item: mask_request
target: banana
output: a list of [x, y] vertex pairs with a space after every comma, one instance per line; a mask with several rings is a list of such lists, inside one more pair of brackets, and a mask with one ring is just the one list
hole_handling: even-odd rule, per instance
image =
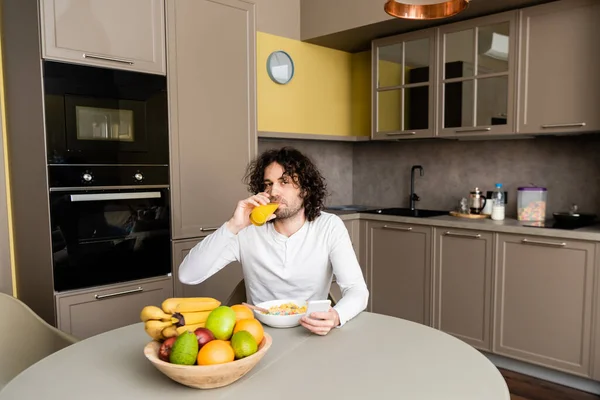
[[211, 311], [220, 306], [221, 302], [213, 298], [207, 297], [197, 297], [193, 298], [169, 298], [164, 301], [161, 306], [163, 311], [170, 314], [177, 313], [185, 313], [205, 311]]
[[140, 319], [144, 322], [150, 320], [154, 320], [171, 321], [173, 316], [164, 312], [161, 308], [154, 306], [147, 306], [142, 309], [140, 315]]
[[186, 331], [189, 331], [193, 333], [196, 329], [201, 327], [203, 328], [205, 327], [205, 323], [201, 323], [197, 324], [191, 325], [186, 325], [176, 328], [177, 333], [177, 337]]
[[160, 341], [165, 339], [162, 333], [164, 329], [170, 326], [174, 326], [172, 321], [167, 321], [149, 320], [145, 322], [145, 331], [152, 339]]
[[177, 327], [174, 325], [167, 327], [162, 331], [162, 335], [166, 338], [177, 336]]
[[167, 327], [162, 331], [162, 335], [166, 338], [168, 338], [181, 335], [184, 331], [189, 331], [193, 333], [197, 328], [201, 327], [205, 327], [205, 323], [204, 322], [200, 323], [191, 325], [186, 325], [178, 327], [174, 325]]
[[179, 321], [180, 325], [193, 325], [206, 322], [207, 318], [211, 311], [198, 311], [200, 312], [186, 313], [174, 314], [175, 317], [181, 315], [181, 318], [177, 321]]

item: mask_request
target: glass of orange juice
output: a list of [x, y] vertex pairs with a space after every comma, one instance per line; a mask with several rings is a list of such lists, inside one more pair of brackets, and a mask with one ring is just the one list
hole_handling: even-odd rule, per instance
[[275, 212], [279, 205], [279, 203], [268, 203], [268, 204], [255, 207], [252, 211], [250, 215], [250, 220], [253, 224], [257, 226], [261, 226], [265, 224], [269, 216]]

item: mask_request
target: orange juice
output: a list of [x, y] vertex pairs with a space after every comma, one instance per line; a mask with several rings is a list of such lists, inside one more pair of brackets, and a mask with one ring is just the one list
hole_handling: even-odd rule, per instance
[[279, 205], [278, 203], [268, 203], [270, 204], [262, 205], [258, 206], [253, 209], [250, 215], [250, 220], [254, 225], [258, 226], [262, 226], [266, 221], [269, 216], [275, 212]]

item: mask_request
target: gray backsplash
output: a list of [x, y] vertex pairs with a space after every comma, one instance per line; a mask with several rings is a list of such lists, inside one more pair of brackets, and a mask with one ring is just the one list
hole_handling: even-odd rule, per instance
[[525, 140], [473, 141], [439, 140], [407, 141], [390, 143], [374, 142], [357, 144], [354, 149], [354, 181], [353, 200], [355, 204], [378, 204], [384, 207], [408, 206], [409, 202], [411, 166], [418, 164], [424, 166], [424, 177], [415, 172], [415, 191], [421, 198], [416, 208], [433, 209], [455, 209], [461, 197], [467, 197], [471, 189], [477, 187], [485, 191], [493, 189], [496, 182], [502, 183], [508, 194], [507, 216], [516, 216], [517, 187], [532, 184], [548, 188], [547, 216], [556, 211], [567, 211], [572, 203], [577, 203], [581, 212], [592, 212], [600, 214], [600, 136], [595, 135], [564, 137], [541, 137]]
[[258, 149], [259, 153], [272, 148], [279, 148], [285, 146], [290, 146], [294, 147], [312, 159], [319, 169], [327, 182], [329, 196], [326, 201], [326, 205], [330, 205], [351, 204], [353, 192], [353, 144], [346, 142], [336, 142], [305, 140], [290, 140], [268, 139], [261, 138], [258, 142]]
[[477, 187], [485, 191], [493, 189], [496, 182], [501, 182], [508, 193], [507, 216], [516, 216], [517, 187], [532, 184], [547, 187], [548, 191], [547, 213], [568, 210], [572, 203], [577, 203], [581, 212], [592, 212], [600, 215], [600, 135], [584, 135], [559, 137], [539, 137], [535, 139], [482, 141], [424, 140], [393, 142], [368, 142], [354, 143], [296, 140], [259, 139], [259, 151], [287, 145], [293, 146], [313, 159], [327, 180], [330, 196], [327, 201], [327, 205], [356, 204], [385, 207], [407, 207], [410, 189], [410, 170], [412, 165], [423, 165], [424, 177], [415, 174], [415, 192], [422, 198], [417, 204], [418, 209], [455, 209], [461, 197], [467, 197], [470, 190]]

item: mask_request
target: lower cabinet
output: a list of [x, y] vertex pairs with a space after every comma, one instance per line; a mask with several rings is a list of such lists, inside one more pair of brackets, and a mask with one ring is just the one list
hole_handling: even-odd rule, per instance
[[593, 299], [595, 259], [595, 243], [581, 241], [506, 234], [497, 234], [496, 270], [495, 279], [495, 307], [493, 353], [498, 354], [570, 373], [587, 377], [591, 376], [592, 322]]
[[433, 327], [453, 335], [478, 349], [491, 351], [491, 336], [493, 251], [493, 233], [459, 229], [453, 229], [435, 228], [435, 257], [433, 275], [434, 286], [433, 293]]
[[140, 322], [140, 312], [145, 305], [153, 305], [160, 306], [165, 299], [173, 296], [173, 282], [171, 276], [138, 281], [90, 289], [80, 290], [68, 293], [56, 294], [58, 329], [68, 333], [79, 339], [84, 339], [114, 329]]
[[238, 284], [243, 278], [243, 274], [241, 264], [236, 262], [225, 267], [217, 273], [205, 281], [197, 285], [187, 285], [180, 283], [178, 275], [179, 267], [191, 249], [203, 239], [201, 238], [186, 240], [173, 241], [173, 275], [174, 285], [173, 283], [175, 297], [212, 297], [224, 303]]
[[[344, 220], [344, 224], [348, 230], [352, 245], [356, 255], [368, 288], [369, 285], [369, 279], [366, 271], [365, 254], [364, 248], [365, 232], [364, 228], [366, 223], [365, 221], [360, 221], [357, 217], [357, 219]], [[335, 281], [335, 276], [334, 276], [330, 291], [330, 295], [336, 302], [340, 300], [342, 296], [341, 290]], [[367, 310], [370, 311], [370, 298], [367, 306]]]
[[594, 355], [593, 358], [593, 367], [592, 378], [595, 380], [600, 381], [600, 243], [596, 243], [595, 252], [596, 250], [595, 271], [595, 297], [593, 303], [594, 305], [595, 325], [592, 336], [593, 340]]
[[367, 221], [366, 230], [366, 265], [371, 274], [370, 286], [371, 294], [371, 311], [377, 313], [401, 318], [426, 325], [431, 325], [430, 317], [431, 273], [431, 242], [432, 228], [428, 227], [402, 223]]

